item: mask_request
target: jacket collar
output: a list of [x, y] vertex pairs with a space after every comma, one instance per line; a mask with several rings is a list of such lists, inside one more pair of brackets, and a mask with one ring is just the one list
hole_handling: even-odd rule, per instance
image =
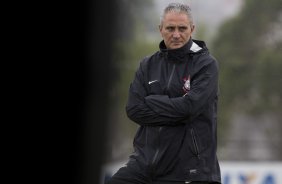
[[[190, 38], [190, 39], [183, 47], [175, 49], [167, 49], [163, 40], [160, 42], [159, 46], [161, 53], [167, 57], [167, 59], [177, 62], [187, 61], [186, 60], [188, 55], [201, 52], [201, 51], [206, 50], [205, 43], [201, 41], [192, 40], [192, 38]], [[200, 44], [201, 46], [198, 45]], [[196, 42], [198, 43], [195, 43]]]

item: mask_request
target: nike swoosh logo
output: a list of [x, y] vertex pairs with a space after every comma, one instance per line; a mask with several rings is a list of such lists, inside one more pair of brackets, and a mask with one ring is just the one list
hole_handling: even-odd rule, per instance
[[154, 81], [149, 81], [148, 83], [149, 85], [153, 83], [159, 81], [157, 80], [152, 80]]

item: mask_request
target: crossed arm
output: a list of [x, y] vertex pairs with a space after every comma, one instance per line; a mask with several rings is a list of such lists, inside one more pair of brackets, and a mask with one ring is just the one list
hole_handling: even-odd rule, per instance
[[167, 95], [162, 94], [158, 94], [150, 95], [146, 90], [146, 81], [144, 81], [144, 74], [142, 71], [142, 67], [140, 66], [136, 73], [134, 81], [130, 85], [128, 101], [126, 108], [126, 111], [129, 118], [135, 122], [141, 125], [157, 126], [162, 125], [174, 125], [183, 122], [189, 118], [193, 118], [197, 116], [202, 112], [209, 101], [217, 92], [218, 68], [216, 62], [212, 62], [205, 66], [195, 74], [192, 80], [191, 84], [191, 88], [188, 94], [184, 96], [177, 97], [171, 98]]

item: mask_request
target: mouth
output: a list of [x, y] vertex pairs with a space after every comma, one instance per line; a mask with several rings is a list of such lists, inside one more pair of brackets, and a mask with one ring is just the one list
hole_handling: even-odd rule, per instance
[[179, 47], [183, 45], [181, 42], [173, 42], [171, 45], [174, 47]]
[[172, 42], [173, 45], [177, 45], [182, 44], [182, 42]]

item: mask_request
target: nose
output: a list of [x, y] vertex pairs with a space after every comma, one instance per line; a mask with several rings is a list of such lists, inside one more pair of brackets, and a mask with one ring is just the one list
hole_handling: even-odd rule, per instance
[[176, 30], [177, 31], [174, 31], [172, 36], [174, 37], [172, 38], [179, 38], [180, 36], [180, 34], [178, 30]]

